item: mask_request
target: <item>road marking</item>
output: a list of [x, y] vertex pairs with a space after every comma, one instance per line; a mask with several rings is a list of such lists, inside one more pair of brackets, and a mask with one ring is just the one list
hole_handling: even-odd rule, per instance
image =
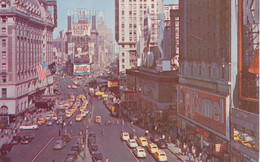
[[54, 138], [55, 138], [57, 137], [52, 137], [43, 147], [36, 155], [31, 161], [32, 162], [34, 161], [45, 148]]
[[139, 162], [139, 161], [133, 153], [131, 149], [127, 146], [126, 142], [123, 142], [127, 148], [131, 153], [136, 160], [138, 162]]

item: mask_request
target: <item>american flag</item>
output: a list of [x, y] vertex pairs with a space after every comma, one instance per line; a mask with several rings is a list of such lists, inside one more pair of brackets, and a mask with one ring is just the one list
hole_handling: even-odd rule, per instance
[[41, 65], [37, 65], [36, 68], [38, 76], [38, 79], [41, 80], [45, 79], [46, 77], [46, 72], [47, 70], [46, 65], [46, 61], [44, 61]]

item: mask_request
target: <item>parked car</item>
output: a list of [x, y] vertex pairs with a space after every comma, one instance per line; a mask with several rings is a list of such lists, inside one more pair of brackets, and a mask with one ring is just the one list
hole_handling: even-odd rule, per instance
[[94, 143], [90, 145], [89, 150], [89, 151], [92, 156], [94, 152], [98, 151], [98, 145]]
[[5, 143], [7, 144], [3, 144], [0, 151], [1, 151], [2, 156], [3, 155], [8, 153], [12, 150], [13, 146], [11, 143]]
[[135, 139], [131, 139], [127, 140], [126, 144], [127, 142], [127, 144], [130, 148], [134, 148], [138, 146], [138, 145]]
[[66, 146], [66, 142], [62, 140], [57, 140], [54, 145], [53, 148], [55, 150], [59, 150], [65, 147]]
[[16, 144], [20, 143], [21, 139], [22, 141], [22, 136], [20, 135], [14, 135], [11, 142], [12, 144]]
[[56, 122], [56, 124], [62, 124], [63, 123], [63, 119], [62, 118], [58, 118]]
[[23, 124], [25, 125], [21, 125], [20, 128], [22, 130], [34, 130], [39, 128], [40, 127], [36, 124]]
[[93, 153], [92, 158], [93, 162], [102, 162], [103, 161], [103, 157], [101, 152], [94, 152], [94, 155]]
[[28, 144], [29, 143], [29, 139], [27, 138], [22, 138], [21, 142], [19, 143], [24, 144]]
[[146, 153], [144, 148], [141, 146], [139, 146], [135, 148], [133, 152], [136, 157], [139, 158], [145, 158], [146, 157]]

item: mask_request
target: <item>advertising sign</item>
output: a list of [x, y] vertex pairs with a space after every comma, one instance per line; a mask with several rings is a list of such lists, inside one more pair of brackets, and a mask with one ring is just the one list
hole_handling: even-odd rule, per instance
[[90, 65], [85, 63], [75, 63], [74, 66], [74, 71], [73, 69], [74, 73], [72, 74], [77, 75], [89, 75], [90, 73]]
[[226, 138], [229, 139], [229, 120], [228, 116], [229, 112], [228, 103], [228, 96], [224, 97], [216, 94], [213, 94], [205, 92], [195, 89], [179, 85], [178, 88], [178, 114], [186, 118], [187, 119], [191, 120], [208, 130], [213, 131]]
[[113, 87], [118, 87], [119, 86], [119, 82], [117, 81], [109, 80], [108, 83], [108, 88]]

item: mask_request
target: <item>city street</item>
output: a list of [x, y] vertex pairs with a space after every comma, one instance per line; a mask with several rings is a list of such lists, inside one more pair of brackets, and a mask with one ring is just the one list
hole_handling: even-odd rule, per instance
[[[92, 103], [88, 107], [90, 114], [82, 120], [84, 121], [78, 122], [75, 121], [75, 116], [79, 114], [79, 110], [70, 118], [65, 120], [66, 126], [63, 128], [61, 133], [68, 132], [72, 132], [72, 140], [66, 144], [66, 146], [61, 150], [53, 150], [53, 147], [56, 140], [61, 139], [61, 136], [59, 136], [59, 131], [62, 127], [56, 124], [49, 126], [44, 125], [40, 126], [38, 130], [34, 130], [35, 138], [28, 144], [21, 144], [15, 145], [11, 152], [4, 156], [0, 156], [0, 160], [5, 162], [12, 161], [32, 161], [36, 162], [49, 161], [57, 161], [55, 162], [63, 161], [70, 150], [72, 145], [76, 144], [82, 137], [79, 134], [80, 130], [85, 130], [87, 125], [89, 126], [88, 132], [92, 132], [96, 134], [97, 138], [98, 149], [103, 155], [104, 160], [106, 157], [111, 161], [116, 162], [127, 161], [131, 162], [138, 161], [150, 162], [156, 160], [146, 151], [147, 157], [143, 159], [137, 159], [132, 152], [133, 150], [128, 147], [125, 142], [120, 140], [120, 133], [122, 129], [130, 133], [135, 129], [138, 136], [144, 136], [145, 130], [135, 126], [132, 126], [130, 123], [122, 125], [121, 119], [117, 118], [111, 117], [110, 113], [105, 106], [102, 101], [103, 100], [94, 99]], [[68, 78], [60, 80], [61, 85], [60, 89], [62, 98], [66, 98], [69, 92], [72, 92], [76, 95], [83, 93], [83, 89], [78, 88], [76, 89], [68, 89], [67, 86], [68, 84], [72, 84], [72, 80]], [[168, 157], [168, 161], [179, 161], [169, 150], [165, 149], [165, 151]], [[102, 124], [98, 124], [94, 123], [95, 116], [100, 115], [102, 118]], [[92, 159], [88, 151], [88, 147], [86, 147], [86, 155], [88, 160]], [[113, 125], [105, 125], [105, 121], [112, 121]], [[84, 156], [78, 156], [78, 161], [83, 161]], [[73, 121], [72, 126], [68, 126], [69, 121]], [[102, 129], [104, 129], [105, 134], [102, 136]]]

